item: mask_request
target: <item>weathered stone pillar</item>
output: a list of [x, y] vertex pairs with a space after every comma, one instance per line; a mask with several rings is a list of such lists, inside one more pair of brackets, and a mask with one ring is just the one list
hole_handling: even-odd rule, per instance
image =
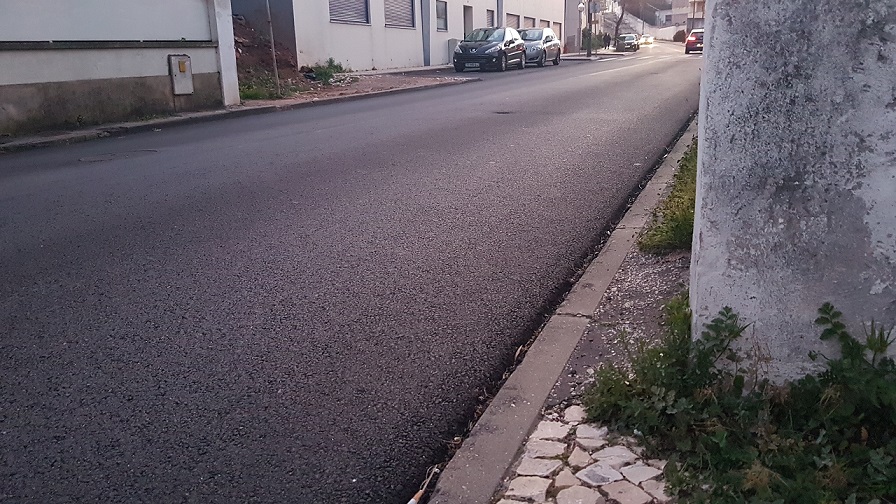
[[868, 0], [850, 3], [842, 0], [709, 0], [700, 111], [697, 214], [692, 265], [691, 302], [699, 328], [726, 304], [755, 324], [750, 331], [771, 351], [770, 375], [779, 380], [802, 375], [811, 367], [807, 352], [827, 348], [818, 341], [819, 329], [813, 324], [818, 306], [828, 300], [841, 310], [855, 335], [863, 338], [861, 322], [873, 319], [891, 325], [896, 321], [896, 0]]

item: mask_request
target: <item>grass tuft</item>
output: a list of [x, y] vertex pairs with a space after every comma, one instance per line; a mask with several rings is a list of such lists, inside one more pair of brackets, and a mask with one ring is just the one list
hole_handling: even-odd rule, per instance
[[679, 168], [674, 177], [670, 193], [654, 214], [654, 219], [648, 228], [641, 236], [638, 243], [642, 251], [655, 254], [662, 254], [680, 250], [690, 250], [693, 236], [696, 195], [697, 153], [697, 141], [695, 140], [679, 162]]

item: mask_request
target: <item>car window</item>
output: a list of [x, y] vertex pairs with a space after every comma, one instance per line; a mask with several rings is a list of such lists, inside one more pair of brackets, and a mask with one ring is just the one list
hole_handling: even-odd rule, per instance
[[463, 41], [476, 42], [483, 42], [485, 41], [496, 42], [504, 40], [505, 34], [505, 30], [501, 28], [479, 28], [472, 31]]
[[526, 41], [538, 41], [542, 39], [543, 29], [526, 29], [519, 32], [521, 38]]

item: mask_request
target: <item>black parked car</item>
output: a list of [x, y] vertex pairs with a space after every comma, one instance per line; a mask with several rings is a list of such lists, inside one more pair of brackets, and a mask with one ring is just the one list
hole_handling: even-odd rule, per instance
[[456, 71], [461, 72], [467, 69], [492, 69], [504, 71], [510, 63], [520, 68], [525, 68], [526, 60], [525, 45], [519, 34], [515, 29], [508, 27], [498, 28], [478, 28], [472, 31], [455, 49], [453, 56], [453, 64]]
[[615, 50], [618, 52], [633, 51], [638, 51], [640, 47], [639, 42], [640, 38], [637, 34], [624, 34], [620, 35], [616, 42]]

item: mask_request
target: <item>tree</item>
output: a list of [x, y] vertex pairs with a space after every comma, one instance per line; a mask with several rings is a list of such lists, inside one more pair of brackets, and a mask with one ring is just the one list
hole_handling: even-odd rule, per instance
[[626, 11], [627, 0], [620, 0], [621, 13], [617, 20], [615, 25], [614, 38], [614, 43], [618, 39], [620, 26], [622, 24]]

